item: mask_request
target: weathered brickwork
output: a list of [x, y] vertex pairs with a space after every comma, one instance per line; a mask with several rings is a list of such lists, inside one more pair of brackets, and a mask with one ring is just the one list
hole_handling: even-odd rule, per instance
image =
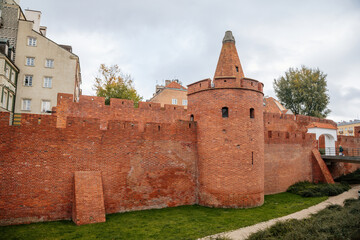
[[76, 171], [74, 175], [74, 199], [72, 211], [72, 218], [74, 222], [78, 225], [93, 223], [104, 222], [106, 221], [105, 212], [103, 192], [103, 186], [101, 172], [99, 171]]
[[163, 108], [161, 107], [160, 103], [146, 102], [140, 102], [138, 108], [135, 108], [133, 101], [121, 99], [111, 99], [110, 105], [105, 105], [105, 100], [103, 97], [87, 96], [80, 96], [79, 102], [74, 102], [72, 94], [58, 94], [58, 106], [53, 109], [58, 117], [57, 122], [57, 127], [63, 128], [67, 117], [72, 117], [93, 118], [100, 119], [100, 123], [101, 129], [107, 129], [108, 122], [112, 120], [131, 121], [137, 121], [140, 129], [143, 128], [145, 123], [150, 122], [169, 123], [173, 123], [179, 120], [187, 120], [187, 113], [183, 106], [177, 106], [165, 104]]
[[[203, 205], [212, 206], [235, 207], [249, 207], [261, 205], [263, 203], [264, 171], [263, 159], [264, 147], [264, 140], [262, 126], [263, 122], [262, 105], [262, 93], [239, 88], [227, 89], [218, 89], [214, 88], [192, 94], [188, 96], [188, 107], [189, 115], [193, 115], [195, 120], [198, 124], [198, 144], [199, 158], [198, 162], [199, 180], [199, 203]], [[222, 117], [222, 107], [228, 107], [228, 117]], [[250, 108], [254, 109], [255, 118], [250, 118]]]
[[[21, 126], [9, 126], [9, 113], [0, 113], [0, 225], [15, 224], [64, 219], [72, 219], [78, 225], [105, 221], [105, 214], [136, 210], [196, 204], [218, 207], [254, 207], [264, 203], [264, 194], [271, 194], [285, 191], [293, 183], [306, 180], [332, 182], [332, 177], [355, 170], [360, 165], [331, 165], [327, 167], [316, 148], [324, 142], [317, 142], [314, 134], [307, 134], [307, 126], [314, 122], [327, 123], [336, 126], [333, 121], [304, 116], [298, 116], [264, 112], [262, 83], [244, 76], [236, 51], [234, 37], [227, 31], [214, 79], [205, 79], [188, 85], [188, 109], [172, 105], [161, 107], [159, 103], [141, 102], [136, 109], [132, 101], [112, 98], [109, 105], [105, 105], [105, 98], [81, 95], [79, 102], [74, 102], [71, 94], [59, 94], [57, 107], [53, 108], [54, 115], [21, 114]], [[360, 148], [360, 137], [339, 137], [337, 144], [341, 144], [345, 150]]]
[[312, 161], [311, 152], [314, 147], [316, 147], [316, 142], [315, 135], [302, 133], [271, 131], [265, 131], [265, 156], [264, 160], [265, 176], [265, 194], [272, 194], [286, 191], [289, 186], [299, 181], [312, 181]]
[[8, 114], [1, 112], [0, 119], [1, 129], [0, 136], [1, 142], [0, 146], [1, 162], [0, 203], [1, 209], [6, 209], [0, 211], [0, 224], [11, 224], [71, 218], [74, 195], [74, 172], [79, 171], [100, 171], [102, 176], [105, 208], [107, 213], [192, 204], [196, 203], [196, 184], [195, 180], [197, 156], [196, 143], [196, 126], [195, 122], [178, 121], [172, 124], [166, 123], [146, 123], [140, 132], [138, 122], [114, 121], [109, 121], [107, 130], [100, 130], [100, 119], [80, 118], [68, 117], [64, 128], [56, 128], [56, 116], [22, 114], [22, 126], [8, 126]]

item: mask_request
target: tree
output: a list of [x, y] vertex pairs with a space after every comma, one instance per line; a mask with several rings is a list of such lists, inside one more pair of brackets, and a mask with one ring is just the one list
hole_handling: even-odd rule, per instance
[[133, 81], [130, 75], [122, 73], [118, 65], [115, 65], [108, 67], [104, 64], [101, 64], [99, 68], [99, 76], [95, 78], [94, 90], [96, 90], [96, 95], [101, 97], [105, 97], [105, 104], [108, 105], [110, 104], [110, 98], [116, 98], [133, 100], [135, 105], [137, 106], [138, 102], [142, 100], [141, 96], [137, 94], [137, 92], [133, 86]]
[[327, 75], [322, 72], [318, 68], [314, 69], [301, 66], [300, 69], [289, 68], [285, 73], [285, 75], [275, 79], [273, 84], [276, 95], [279, 100], [286, 108], [291, 110], [294, 114], [298, 114], [324, 118], [331, 112], [327, 107], [329, 103], [329, 98], [326, 79]]

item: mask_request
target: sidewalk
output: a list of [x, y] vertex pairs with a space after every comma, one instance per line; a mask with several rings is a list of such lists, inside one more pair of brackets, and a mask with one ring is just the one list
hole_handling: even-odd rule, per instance
[[358, 192], [360, 189], [360, 185], [354, 185], [350, 190], [341, 194], [336, 196], [330, 197], [326, 200], [318, 204], [311, 207], [289, 215], [283, 217], [277, 218], [264, 222], [259, 223], [254, 225], [238, 229], [233, 231], [222, 233], [217, 234], [200, 239], [203, 240], [208, 240], [212, 237], [221, 236], [226, 236], [234, 240], [240, 240], [245, 239], [251, 235], [251, 234], [256, 232], [267, 228], [279, 221], [284, 221], [290, 219], [301, 219], [306, 218], [311, 216], [309, 215], [316, 213], [321, 210], [325, 208], [329, 205], [334, 204], [343, 205], [343, 201], [350, 198], [358, 198]]

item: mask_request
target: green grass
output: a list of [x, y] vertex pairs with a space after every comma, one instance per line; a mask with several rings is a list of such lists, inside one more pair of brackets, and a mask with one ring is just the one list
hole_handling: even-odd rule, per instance
[[350, 186], [346, 183], [337, 183], [333, 184], [319, 183], [312, 183], [307, 181], [303, 181], [294, 184], [290, 186], [287, 190], [287, 192], [288, 192], [299, 195], [303, 197], [311, 197], [330, 196], [334, 196], [342, 193], [349, 190]]
[[94, 239], [181, 239], [195, 239], [201, 237], [235, 229], [282, 216], [287, 215], [324, 201], [327, 197], [307, 198], [303, 198], [297, 195], [289, 193], [282, 193], [278, 194], [265, 196], [265, 202], [263, 206], [250, 209], [224, 209], [203, 207], [196, 205], [152, 210], [148, 210], [113, 214], [107, 215], [107, 222], [80, 226], [75, 225], [70, 221], [61, 221], [12, 226], [0, 227], [0, 239], [85, 239], [89, 240]]
[[359, 184], [360, 182], [360, 169], [358, 169], [352, 173], [345, 175], [340, 176], [339, 178], [335, 179], [335, 181], [340, 182], [345, 182], [349, 184]]
[[324, 239], [360, 239], [360, 201], [353, 199], [351, 200], [347, 200], [344, 207], [337, 205], [332, 205], [314, 215], [310, 218], [301, 220], [289, 220], [285, 222], [280, 222], [265, 230], [252, 234], [247, 240], [276, 240], [280, 239], [284, 240], [301, 239], [311, 240]]

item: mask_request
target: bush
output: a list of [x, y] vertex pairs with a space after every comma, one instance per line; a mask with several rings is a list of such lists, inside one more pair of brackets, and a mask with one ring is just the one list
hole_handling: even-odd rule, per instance
[[337, 182], [345, 182], [349, 184], [359, 184], [360, 182], [360, 169], [359, 169], [354, 172], [349, 174], [340, 176], [340, 177], [334, 180]]
[[318, 183], [318, 184], [307, 182], [309, 181], [302, 181], [304, 182], [300, 182], [296, 183], [288, 188], [287, 191], [288, 192], [299, 195], [303, 197], [311, 197], [330, 196], [334, 196], [342, 193], [350, 189], [350, 186], [346, 183], [338, 183], [332, 184]]
[[337, 205], [331, 205], [314, 215], [310, 218], [301, 220], [290, 220], [277, 223], [271, 227], [262, 231], [252, 234], [248, 239], [252, 240], [293, 239], [348, 239], [360, 239], [360, 232], [359, 228], [360, 222], [360, 201], [353, 199], [345, 201], [344, 207]]

